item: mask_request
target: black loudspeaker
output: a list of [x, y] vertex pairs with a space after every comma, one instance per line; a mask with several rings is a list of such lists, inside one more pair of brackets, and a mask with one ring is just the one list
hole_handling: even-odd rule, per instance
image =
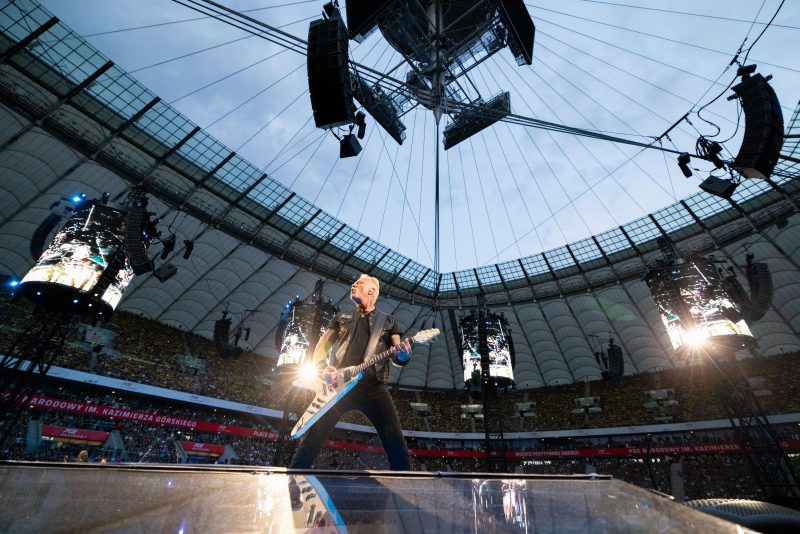
[[750, 303], [745, 309], [745, 319], [748, 321], [756, 321], [762, 318], [769, 309], [774, 295], [774, 288], [771, 274], [768, 264], [761, 262], [748, 264], [746, 272], [750, 289]]
[[154, 268], [151, 261], [147, 254], [146, 248], [142, 240], [142, 227], [145, 214], [145, 206], [141, 203], [132, 203], [128, 210], [125, 225], [125, 236], [124, 247], [132, 269], [135, 275], [140, 275], [151, 271]]
[[621, 347], [617, 345], [613, 345], [613, 347], [609, 347], [608, 354], [608, 380], [611, 382], [616, 383], [620, 381], [624, 374], [624, 360]]
[[355, 110], [348, 66], [348, 46], [347, 31], [340, 17], [312, 21], [309, 27], [307, 54], [307, 65], [310, 96], [315, 125], [320, 128], [330, 128], [355, 123]]
[[766, 178], [770, 176], [778, 160], [783, 142], [784, 130], [784, 123], [779, 101], [774, 90], [762, 75], [754, 74], [731, 88], [740, 99], [745, 118], [745, 129], [741, 148], [731, 167], [749, 178]]
[[230, 319], [225, 318], [216, 321], [214, 325], [214, 339], [215, 345], [219, 354], [222, 358], [230, 358], [230, 347], [228, 343], [231, 323]]
[[360, 144], [356, 138], [353, 134], [347, 134], [341, 139], [340, 144], [340, 158], [345, 158], [357, 156], [361, 152], [362, 148]]
[[379, 16], [389, 2], [377, 0], [346, 0], [346, 6], [347, 26], [349, 30], [350, 37], [357, 42], [362, 42], [377, 25], [377, 21]]
[[177, 267], [171, 264], [164, 264], [155, 270], [154, 274], [159, 281], [163, 283], [165, 282], [177, 273]]
[[700, 184], [700, 188], [705, 191], [716, 196], [726, 199], [730, 199], [738, 184], [735, 183], [729, 180], [720, 179], [713, 176], [710, 176]]

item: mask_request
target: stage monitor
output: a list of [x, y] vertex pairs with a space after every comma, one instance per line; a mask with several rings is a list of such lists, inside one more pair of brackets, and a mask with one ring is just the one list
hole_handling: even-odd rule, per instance
[[123, 245], [125, 212], [111, 207], [87, 202], [75, 208], [71, 217], [53, 239], [34, 265], [22, 279], [19, 286], [18, 293], [36, 300], [47, 302], [78, 300], [81, 307], [115, 310], [134, 274], [126, 257]]
[[[513, 381], [512, 359], [507, 328], [503, 317], [492, 314], [484, 318], [486, 322], [486, 337], [489, 353], [489, 372], [492, 380], [502, 386], [510, 385]], [[472, 376], [475, 371], [481, 372], [481, 362], [479, 350], [477, 315], [471, 315], [461, 319], [461, 338], [463, 350], [462, 354], [463, 374], [465, 384], [476, 386], [472, 381]]]
[[752, 339], [751, 331], [743, 318], [739, 307], [724, 289], [722, 278], [718, 273], [714, 264], [708, 261], [699, 260], [679, 263], [648, 271], [645, 280], [654, 298], [674, 349], [693, 351], [703, 348], [707, 343], [722, 344], [733, 347], [747, 345]]

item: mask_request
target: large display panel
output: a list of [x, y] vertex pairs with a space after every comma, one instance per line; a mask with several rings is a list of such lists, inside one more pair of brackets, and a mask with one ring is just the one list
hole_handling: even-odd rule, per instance
[[280, 347], [280, 353], [277, 365], [278, 368], [287, 365], [299, 365], [305, 362], [321, 336], [331, 323], [336, 311], [333, 305], [323, 302], [319, 303], [311, 302], [295, 301], [286, 305], [281, 322], [286, 325]]
[[706, 342], [720, 342], [752, 337], [751, 331], [743, 318], [739, 307], [725, 290], [722, 278], [711, 261], [688, 261], [658, 269], [653, 269], [648, 272], [645, 280], [652, 293], [674, 349], [698, 349]]
[[[484, 319], [486, 323], [486, 335], [489, 352], [489, 368], [491, 377], [505, 383], [512, 382], [513, 378], [512, 360], [507, 328], [504, 325], [504, 318], [490, 314]], [[479, 350], [478, 321], [477, 315], [471, 315], [461, 319], [462, 360], [465, 384], [471, 384], [473, 373], [481, 371], [481, 364]]]
[[87, 202], [74, 209], [71, 217], [53, 239], [37, 261], [20, 282], [20, 292], [31, 294], [34, 290], [36, 295], [47, 293], [48, 286], [60, 289], [50, 293], [62, 295], [71, 293], [85, 301], [114, 309], [119, 303], [125, 290], [134, 276], [127, 260], [123, 246], [125, 213], [109, 206]]

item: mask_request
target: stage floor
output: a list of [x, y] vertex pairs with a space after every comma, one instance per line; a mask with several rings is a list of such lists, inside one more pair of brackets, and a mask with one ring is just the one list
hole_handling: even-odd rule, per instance
[[152, 464], [83, 464], [0, 462], [0, 532], [168, 532], [181, 534], [227, 532], [294, 533], [452, 533], [485, 532], [498, 533], [741, 532], [737, 526], [676, 503], [665, 497], [605, 476], [556, 476], [399, 472], [289, 471], [284, 469], [231, 466], [187, 466]]

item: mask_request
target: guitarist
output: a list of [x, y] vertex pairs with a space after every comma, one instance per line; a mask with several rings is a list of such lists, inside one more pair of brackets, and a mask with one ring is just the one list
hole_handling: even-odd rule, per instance
[[[330, 383], [348, 379], [338, 370], [363, 363], [365, 358], [391, 347], [394, 351], [390, 359], [395, 366], [402, 366], [409, 362], [411, 351], [411, 342], [407, 339], [401, 342], [402, 330], [395, 319], [374, 307], [379, 294], [379, 280], [363, 273], [351, 286], [350, 297], [356, 308], [351, 312], [339, 312], [314, 349], [314, 362], [324, 361], [331, 349], [330, 364], [323, 372], [322, 378]], [[384, 361], [365, 370], [363, 379], [327, 413], [318, 420], [303, 436], [289, 467], [294, 468], [309, 468], [320, 451], [326, 437], [345, 412], [358, 409], [368, 418], [376, 430], [385, 450], [391, 470], [411, 470], [411, 461], [396, 409], [386, 384], [389, 374], [388, 362]]]

